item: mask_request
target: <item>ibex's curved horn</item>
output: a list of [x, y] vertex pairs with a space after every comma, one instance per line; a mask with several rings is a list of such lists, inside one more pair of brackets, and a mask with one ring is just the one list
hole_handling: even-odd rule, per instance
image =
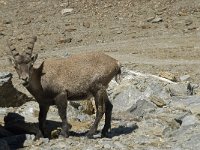
[[16, 49], [8, 39], [7, 44], [10, 50], [12, 55], [13, 55], [14, 58], [20, 54], [16, 51]]
[[34, 35], [31, 39], [31, 40], [28, 45], [27, 49], [25, 53], [31, 57], [34, 46], [35, 41], [36, 43], [37, 37], [35, 36]]

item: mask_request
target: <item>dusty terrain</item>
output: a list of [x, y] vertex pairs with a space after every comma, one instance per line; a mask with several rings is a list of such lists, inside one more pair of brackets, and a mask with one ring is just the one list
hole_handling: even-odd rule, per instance
[[[12, 69], [6, 59], [9, 53], [6, 43], [6, 39], [13, 39], [19, 51], [24, 49], [29, 36], [36, 35], [39, 37], [35, 47], [35, 53], [39, 53], [40, 59], [51, 57], [64, 57], [69, 54], [87, 51], [103, 51], [118, 59], [126, 66], [135, 70], [157, 74], [161, 71], [169, 71], [175, 74], [179, 77], [179, 75], [189, 74], [194, 81], [199, 81], [199, 67], [200, 46], [199, 37], [200, 33], [199, 29], [200, 21], [200, 4], [198, 0], [187, 1], [169, 0], [157, 0], [153, 1], [147, 0], [117, 0], [99, 1], [91, 0], [77, 1], [63, 0], [57, 1], [49, 0], [45, 2], [38, 0], [30, 0], [28, 1], [20, 0], [16, 2], [11, 0], [0, 0], [0, 7], [0, 70], [5, 71]], [[62, 11], [72, 7], [72, 11], [68, 13], [63, 13]]]
[[15, 87], [19, 90], [28, 94], [26, 90], [20, 85], [16, 74], [13, 68], [8, 61], [9, 54], [9, 50], [5, 42], [10, 39], [15, 43], [17, 50], [22, 51], [26, 48], [27, 42], [32, 35], [37, 35], [38, 39], [33, 52], [39, 54], [38, 63], [46, 58], [53, 57], [64, 57], [76, 53], [90, 51], [100, 51], [104, 52], [120, 61], [124, 67], [132, 70], [149, 74], [159, 75], [161, 72], [166, 71], [171, 73], [178, 79], [184, 75], [190, 75], [192, 83], [200, 84], [200, 41], [200, 0], [101, 0], [84, 0], [80, 1], [76, 0], [61, 0], [57, 1], [53, 0], [20, 0], [16, 1], [10, 0], [0, 0], [0, 72], [10, 71], [14, 74], [13, 82]]

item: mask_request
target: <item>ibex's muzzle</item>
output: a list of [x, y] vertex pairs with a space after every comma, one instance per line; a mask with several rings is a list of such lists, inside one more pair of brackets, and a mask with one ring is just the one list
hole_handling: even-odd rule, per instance
[[27, 76], [21, 76], [20, 79], [22, 80], [22, 84], [25, 86], [27, 86], [29, 83], [29, 77]]

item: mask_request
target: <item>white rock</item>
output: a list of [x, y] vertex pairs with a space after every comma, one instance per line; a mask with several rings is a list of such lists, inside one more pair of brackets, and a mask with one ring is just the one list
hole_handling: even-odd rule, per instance
[[185, 76], [181, 76], [180, 79], [182, 81], [187, 81], [191, 79], [190, 75], [183, 75]]
[[154, 18], [151, 22], [154, 23], [158, 23], [163, 21], [163, 19], [159, 17]]
[[64, 8], [66, 9], [62, 9], [61, 12], [62, 15], [70, 14], [73, 10], [73, 8]]
[[182, 122], [181, 126], [185, 126], [192, 125], [198, 123], [199, 123], [198, 117], [197, 119], [194, 115], [190, 115], [185, 117], [182, 119]]

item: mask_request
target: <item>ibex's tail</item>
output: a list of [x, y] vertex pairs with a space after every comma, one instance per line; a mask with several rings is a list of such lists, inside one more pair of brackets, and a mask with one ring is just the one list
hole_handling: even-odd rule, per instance
[[118, 68], [117, 73], [115, 77], [115, 81], [118, 83], [120, 83], [121, 79], [121, 65], [118, 61], [118, 66], [117, 70]]

